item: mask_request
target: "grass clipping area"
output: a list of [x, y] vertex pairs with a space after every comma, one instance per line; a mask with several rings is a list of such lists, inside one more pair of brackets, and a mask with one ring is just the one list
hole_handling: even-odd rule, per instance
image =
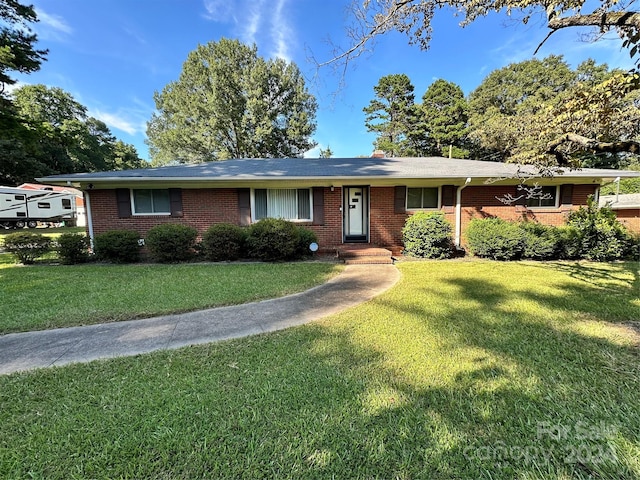
[[0, 268], [0, 304], [3, 308], [0, 324], [0, 334], [133, 319], [243, 303], [281, 296], [305, 290], [325, 282], [339, 271], [340, 267], [333, 263], [301, 263], [261, 264], [185, 264], [169, 265], [147, 264], [118, 265], [36, 266], [23, 267], [15, 266]]
[[628, 322], [640, 319], [640, 283], [637, 264], [503, 263], [477, 261], [401, 262], [402, 280], [392, 289], [372, 301], [316, 323], [280, 332], [205, 346], [0, 377], [0, 478], [224, 478], [499, 479], [640, 478], [640, 360], [637, 334]]

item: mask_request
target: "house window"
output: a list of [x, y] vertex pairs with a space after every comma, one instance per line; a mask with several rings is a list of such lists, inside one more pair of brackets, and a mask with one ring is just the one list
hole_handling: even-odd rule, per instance
[[169, 189], [137, 189], [132, 191], [133, 211], [136, 215], [160, 214], [158, 215], [170, 214]]
[[526, 199], [526, 203], [527, 207], [557, 207], [557, 186], [544, 186], [535, 188], [527, 195], [532, 197]]
[[254, 219], [259, 220], [265, 218], [279, 218], [287, 220], [311, 220], [311, 189], [254, 189]]
[[439, 189], [435, 187], [423, 188], [407, 188], [407, 209], [434, 209], [439, 207]]

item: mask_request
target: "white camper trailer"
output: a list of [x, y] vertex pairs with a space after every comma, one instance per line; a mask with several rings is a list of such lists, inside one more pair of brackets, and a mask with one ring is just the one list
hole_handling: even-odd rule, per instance
[[0, 228], [25, 228], [23, 227], [35, 228], [39, 222], [73, 222], [76, 217], [75, 195], [71, 193], [48, 190], [34, 190], [9, 187], [0, 187]]

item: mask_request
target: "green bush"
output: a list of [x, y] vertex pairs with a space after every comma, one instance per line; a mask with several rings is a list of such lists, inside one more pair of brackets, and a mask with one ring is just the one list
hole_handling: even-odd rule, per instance
[[442, 212], [417, 212], [408, 218], [402, 231], [404, 247], [404, 251], [407, 255], [416, 257], [436, 259], [450, 258], [453, 251], [452, 228]]
[[540, 260], [548, 260], [560, 257], [562, 249], [562, 240], [560, 235], [555, 227], [545, 225], [535, 222], [521, 222], [519, 225], [522, 231], [523, 245], [522, 257], [527, 259]]
[[318, 238], [314, 231], [304, 227], [300, 226], [298, 229], [300, 238], [298, 246], [297, 258], [303, 258], [312, 256], [313, 254], [309, 248], [312, 243], [318, 243]]
[[152, 259], [162, 263], [171, 263], [190, 260], [193, 256], [198, 233], [196, 229], [189, 226], [178, 224], [163, 224], [151, 228], [147, 233], [145, 240], [145, 244]]
[[102, 234], [96, 235], [94, 242], [94, 250], [99, 259], [116, 263], [131, 263], [139, 261], [141, 247], [138, 242], [140, 237], [137, 232], [128, 230], [114, 230]]
[[580, 256], [587, 259], [597, 261], [605, 261], [619, 259], [625, 256], [631, 242], [631, 236], [617, 219], [614, 211], [608, 207], [599, 208], [592, 196], [587, 201], [587, 205], [569, 214], [568, 224], [577, 230], [580, 240], [581, 247]]
[[63, 264], [75, 264], [84, 262], [88, 257], [89, 243], [87, 238], [84, 234], [64, 233], [58, 237], [55, 243], [56, 244], [55, 248]]
[[247, 233], [246, 229], [239, 226], [227, 223], [221, 223], [212, 226], [205, 232], [201, 243], [204, 255], [209, 261], [227, 261], [236, 260], [244, 256]]
[[278, 261], [291, 260], [297, 258], [300, 248], [300, 230], [295, 224], [281, 219], [266, 218], [259, 221], [251, 226], [247, 242], [248, 252], [251, 257], [265, 261]]
[[582, 249], [582, 242], [580, 234], [576, 228], [572, 226], [567, 225], [565, 226], [557, 227], [556, 231], [559, 240], [558, 257], [561, 259], [576, 259], [580, 258]]
[[487, 218], [483, 219], [475, 219], [471, 221], [467, 230], [466, 234], [468, 246], [471, 253], [477, 256], [497, 260], [511, 260], [520, 258], [524, 250], [524, 232], [517, 223], [508, 222], [499, 218]]
[[28, 232], [18, 232], [7, 235], [4, 240], [4, 247], [6, 251], [12, 254], [23, 264], [33, 264], [36, 259], [47, 253], [51, 250], [51, 239], [40, 234]]

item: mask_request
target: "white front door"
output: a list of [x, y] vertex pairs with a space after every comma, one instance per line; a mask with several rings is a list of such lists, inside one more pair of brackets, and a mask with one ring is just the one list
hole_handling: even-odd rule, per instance
[[344, 206], [345, 210], [344, 221], [345, 241], [366, 241], [368, 234], [368, 187], [346, 187], [345, 191]]

